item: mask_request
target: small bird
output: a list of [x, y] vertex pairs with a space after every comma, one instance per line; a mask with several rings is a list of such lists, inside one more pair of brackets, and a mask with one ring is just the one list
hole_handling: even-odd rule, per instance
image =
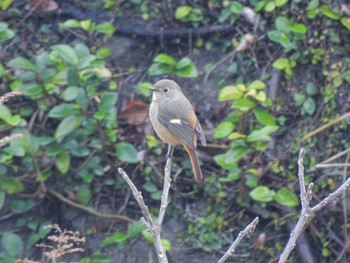
[[149, 114], [151, 122], [155, 131], [162, 141], [169, 145], [167, 156], [172, 156], [175, 145], [182, 144], [187, 152], [190, 158], [195, 178], [197, 182], [201, 182], [202, 178], [203, 178], [197, 155], [197, 139], [201, 140], [201, 145], [206, 146], [206, 140], [201, 126], [194, 112], [192, 105], [183, 93], [179, 85], [175, 82], [169, 79], [164, 79], [157, 82], [151, 89], [153, 93], [152, 101], [149, 110]]

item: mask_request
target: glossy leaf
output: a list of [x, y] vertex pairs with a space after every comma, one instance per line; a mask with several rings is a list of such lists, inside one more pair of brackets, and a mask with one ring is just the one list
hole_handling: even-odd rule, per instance
[[0, 189], [7, 193], [11, 194], [18, 193], [22, 191], [23, 191], [24, 187], [21, 181], [15, 178], [6, 176], [0, 176]]
[[340, 19], [341, 16], [340, 16], [339, 12], [333, 9], [332, 9], [325, 5], [321, 6], [320, 9], [321, 13], [322, 13], [328, 17], [332, 19], [336, 20]]
[[104, 23], [97, 24], [94, 28], [95, 31], [102, 33], [104, 33], [110, 36], [111, 35], [115, 32], [115, 28], [113, 24], [108, 22], [104, 22]]
[[163, 53], [164, 54], [160, 54], [155, 57], [153, 61], [155, 62], [162, 63], [170, 65], [175, 65], [176, 63], [174, 59], [172, 57], [168, 55]]
[[284, 5], [289, 1], [287, 0], [274, 0], [276, 7], [280, 7]]
[[59, 153], [56, 159], [55, 164], [57, 169], [63, 174], [67, 173], [68, 169], [69, 171], [70, 163], [70, 154], [66, 151], [62, 151], [64, 152]]
[[192, 64], [184, 68], [180, 69], [176, 69], [175, 72], [176, 75], [186, 78], [194, 78], [198, 76], [198, 72], [196, 67], [194, 67], [196, 66]]
[[278, 59], [271, 65], [275, 68], [279, 70], [283, 70], [287, 67], [289, 66], [289, 60], [286, 58], [280, 58]]
[[242, 111], [247, 111], [256, 106], [256, 103], [253, 101], [249, 99], [245, 98], [240, 98], [242, 99], [238, 99], [233, 102], [231, 107], [233, 108], [237, 108]]
[[145, 226], [139, 221], [134, 221], [129, 227], [128, 232], [127, 234], [129, 238], [130, 238], [134, 237], [142, 232], [145, 228]]
[[220, 101], [233, 100], [241, 98], [243, 96], [244, 92], [246, 89], [245, 85], [241, 84], [237, 84], [239, 85], [229, 85], [222, 88], [219, 93], [218, 100]]
[[299, 205], [299, 200], [296, 194], [292, 192], [286, 188], [281, 188], [276, 194], [273, 199], [282, 205], [288, 207], [295, 207]]
[[228, 136], [234, 129], [234, 127], [233, 123], [229, 122], [221, 122], [216, 128], [214, 132], [213, 137], [216, 139], [220, 139]]
[[135, 148], [132, 144], [124, 142], [121, 142], [116, 145], [116, 154], [119, 160], [120, 160], [127, 163], [136, 163], [139, 161], [137, 152]]
[[272, 137], [268, 136], [279, 128], [280, 127], [271, 125], [272, 126], [266, 126], [263, 128], [259, 130], [255, 130], [250, 133], [247, 137], [246, 139], [248, 142], [265, 141], [270, 141]]
[[59, 24], [59, 26], [61, 29], [70, 28], [80, 28], [81, 26], [80, 21], [73, 19], [69, 19], [64, 22]]
[[53, 118], [62, 119], [64, 118], [75, 114], [79, 112], [78, 111], [73, 104], [64, 104], [65, 103], [55, 106], [49, 111], [48, 116], [49, 118]]
[[252, 82], [248, 85], [247, 89], [248, 87], [248, 90], [253, 90], [251, 89], [258, 90], [262, 90], [266, 88], [266, 84], [263, 82], [259, 80], [256, 80]]
[[183, 6], [178, 7], [175, 12], [175, 18], [179, 20], [184, 18], [189, 15], [193, 8], [191, 6], [187, 5], [183, 5]]
[[8, 232], [4, 232], [1, 239], [1, 244], [5, 251], [12, 257], [16, 257], [20, 255], [22, 253], [24, 246], [22, 239], [16, 234]]
[[255, 200], [261, 202], [270, 202], [273, 200], [275, 193], [275, 192], [271, 190], [266, 186], [258, 186], [249, 193], [250, 197]]
[[253, 111], [257, 120], [262, 124], [265, 125], [276, 125], [276, 118], [269, 113], [268, 110], [264, 109], [260, 107], [258, 107], [253, 110]]
[[127, 238], [128, 238], [126, 234], [120, 232], [116, 232], [116, 233], [108, 237], [102, 241], [101, 246], [102, 247], [108, 246], [108, 245], [116, 243], [119, 243], [127, 240]]
[[9, 62], [9, 65], [20, 68], [26, 69], [32, 71], [37, 72], [39, 71], [36, 65], [35, 65], [27, 59], [23, 57], [17, 57], [13, 59]]
[[298, 33], [305, 34], [307, 31], [307, 27], [303, 24], [294, 24], [291, 28], [290, 26], [290, 30], [296, 33]]
[[74, 49], [70, 46], [63, 44], [53, 45], [52, 48], [55, 52], [56, 51], [59, 56], [68, 63], [74, 65], [76, 65], [78, 62], [78, 58], [76, 53]]
[[84, 119], [84, 117], [79, 115], [72, 115], [74, 116], [69, 116], [63, 119], [58, 126], [55, 133], [55, 138], [57, 139], [61, 139], [61, 138], [75, 130], [76, 128], [80, 126], [81, 123]]

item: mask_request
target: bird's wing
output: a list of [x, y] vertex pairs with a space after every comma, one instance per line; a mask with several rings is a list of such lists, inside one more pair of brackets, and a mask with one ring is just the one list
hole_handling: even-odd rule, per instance
[[205, 146], [206, 146], [206, 141], [204, 133], [202, 128], [198, 120], [197, 119], [196, 126], [196, 131], [197, 135], [200, 140], [202, 145]]
[[195, 140], [195, 131], [189, 120], [188, 120], [184, 118], [178, 118], [159, 113], [158, 115], [158, 119], [162, 125], [166, 127], [170, 132], [176, 136], [185, 144], [189, 145], [192, 149], [196, 149]]

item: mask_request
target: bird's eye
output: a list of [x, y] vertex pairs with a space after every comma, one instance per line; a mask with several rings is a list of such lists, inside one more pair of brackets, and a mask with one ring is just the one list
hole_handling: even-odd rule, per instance
[[163, 90], [166, 94], [169, 90], [168, 88], [164, 88]]

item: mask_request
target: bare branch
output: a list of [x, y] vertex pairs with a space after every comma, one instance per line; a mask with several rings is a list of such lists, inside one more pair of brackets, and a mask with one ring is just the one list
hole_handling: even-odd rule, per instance
[[304, 150], [303, 147], [300, 151], [298, 163], [299, 172], [298, 173], [300, 185], [300, 196], [302, 208], [300, 217], [295, 227], [291, 232], [290, 237], [286, 246], [284, 250], [279, 259], [279, 263], [283, 263], [287, 261], [288, 257], [295, 246], [296, 241], [301, 234], [308, 221], [314, 214], [318, 212], [327, 205], [331, 203], [337, 199], [346, 189], [350, 187], [350, 178], [347, 179], [338, 189], [331, 193], [324, 199], [314, 207], [310, 208], [311, 192], [314, 183], [310, 183], [306, 191], [304, 179], [304, 169], [303, 164]]
[[234, 254], [235, 250], [238, 245], [243, 239], [245, 236], [253, 232], [255, 228], [259, 221], [259, 219], [257, 216], [244, 230], [240, 232], [238, 236], [232, 244], [231, 246], [223, 256], [218, 262], [218, 263], [222, 263], [226, 261], [228, 258]]
[[0, 147], [2, 147], [12, 140], [19, 138], [21, 138], [24, 136], [21, 134], [12, 134], [14, 135], [7, 136], [0, 139]]
[[23, 94], [19, 91], [13, 91], [8, 93], [7, 93], [1, 96], [0, 97], [0, 104], [2, 104], [7, 101], [12, 97], [17, 96]]
[[162, 263], [166, 263], [168, 262], [165, 250], [161, 243], [161, 239], [160, 235], [161, 231], [161, 228], [165, 214], [168, 203], [168, 196], [171, 183], [171, 169], [172, 161], [171, 157], [168, 157], [165, 168], [163, 190], [161, 199], [161, 203], [157, 223], [154, 222], [150, 214], [148, 207], [145, 203], [141, 193], [133, 183], [126, 173], [122, 168], [118, 168], [118, 172], [122, 175], [124, 179], [128, 184], [131, 189], [133, 194], [139, 205], [144, 216], [144, 218], [141, 218], [141, 221], [146, 228], [150, 233], [154, 241], [154, 245], [156, 249], [158, 260], [158, 262]]

